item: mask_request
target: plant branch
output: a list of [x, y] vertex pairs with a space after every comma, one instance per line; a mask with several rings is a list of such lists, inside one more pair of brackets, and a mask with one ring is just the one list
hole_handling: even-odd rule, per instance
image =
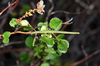
[[55, 31], [49, 30], [51, 31], [39, 31], [31, 32], [31, 34], [36, 34], [41, 33], [39, 34], [44, 33], [56, 33], [69, 34], [79, 34], [79, 32], [73, 32], [61, 31]]
[[[55, 31], [49, 30], [51, 31], [38, 31], [30, 32], [32, 31], [26, 32], [19, 31], [13, 32], [11, 32], [11, 35], [19, 33], [22, 34], [35, 34], [48, 33], [56, 33], [69, 34], [79, 34], [79, 32], [73, 32], [61, 31]], [[3, 34], [0, 34], [0, 36], [3, 36]]]
[[[15, 32], [11, 32], [11, 35], [19, 33], [22, 34], [30, 34], [31, 32], [32, 31], [27, 32], [17, 31]], [[3, 36], [3, 34], [0, 34], [0, 36]]]
[[77, 65], [87, 60], [97, 54], [100, 53], [100, 49], [91, 54], [87, 57], [81, 60], [74, 63], [68, 66], [72, 66]]
[[23, 41], [18, 41], [16, 42], [10, 42], [6, 44], [0, 45], [0, 48], [3, 48], [9, 45], [16, 44], [20, 44], [25, 42]]
[[30, 49], [28, 48], [14, 48], [16, 49], [12, 49], [8, 50], [9, 49], [5, 50], [0, 50], [0, 54], [4, 54], [10, 52], [11, 50], [17, 52], [26, 51], [30, 51]]
[[[9, 5], [4, 9], [0, 12], [0, 17], [3, 13], [4, 12], [9, 8], [18, 2], [20, 0], [16, 0], [15, 2], [10, 5]], [[13, 7], [13, 9], [14, 9], [14, 8]]]

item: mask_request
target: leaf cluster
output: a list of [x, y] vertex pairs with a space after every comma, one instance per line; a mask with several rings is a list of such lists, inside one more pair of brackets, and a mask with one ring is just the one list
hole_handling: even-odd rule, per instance
[[[66, 53], [68, 49], [69, 45], [69, 42], [66, 40], [61, 38], [65, 37], [63, 36], [65, 35], [61, 34], [57, 36], [56, 36], [53, 34], [55, 33], [50, 32], [52, 33], [42, 33], [40, 34], [40, 38], [36, 39], [37, 35], [36, 37], [31, 36], [27, 37], [25, 42], [27, 46], [31, 49], [34, 49], [33, 53], [35, 54], [33, 56], [35, 57], [32, 59], [41, 58], [39, 59], [44, 58], [44, 60], [43, 64], [40, 65], [43, 66], [49, 66], [48, 60], [49, 61], [51, 61], [62, 55], [62, 53]], [[57, 18], [52, 18], [49, 23], [48, 25], [48, 22], [46, 22], [43, 23], [43, 22], [38, 23], [38, 26], [42, 26], [37, 28], [39, 29], [37, 30], [41, 31], [45, 31], [43, 32], [48, 31], [52, 31], [50, 30], [59, 31], [61, 29], [62, 25], [63, 22], [59, 19]], [[36, 44], [37, 40], [39, 42], [40, 43]], [[22, 58], [25, 56], [20, 56]], [[53, 35], [55, 36], [56, 37], [53, 37]], [[27, 59], [28, 61], [28, 58]], [[22, 60], [23, 62], [23, 59]]]
[[[20, 55], [19, 55], [22, 62], [27, 63], [31, 62], [37, 59], [37, 58], [42, 59], [44, 60], [42, 64], [40, 65], [43, 66], [48, 66], [50, 65], [50, 61], [52, 61], [62, 55], [62, 53], [66, 53], [69, 47], [69, 42], [67, 40], [63, 39], [65, 33], [66, 34], [79, 34], [78, 32], [74, 33], [76, 32], [59, 31], [61, 28], [63, 23], [62, 20], [61, 20], [58, 18], [52, 18], [49, 23], [47, 22], [42, 22], [38, 23], [37, 28], [38, 31], [37, 31], [31, 26], [27, 20], [21, 20], [21, 22], [17, 22], [16, 19], [17, 18], [12, 18], [12, 19], [9, 24], [10, 24], [11, 27], [15, 27], [19, 25], [22, 29], [23, 28], [24, 31], [31, 31], [31, 36], [27, 37], [25, 41], [26, 46], [30, 48], [31, 49], [33, 50], [27, 53], [28, 52], [21, 52]], [[5, 32], [3, 35], [3, 43], [7, 43], [9, 42], [9, 38], [11, 34], [10, 32]], [[61, 33], [63, 34], [59, 34], [57, 37], [55, 34], [55, 33]], [[35, 36], [32, 35], [35, 34]]]

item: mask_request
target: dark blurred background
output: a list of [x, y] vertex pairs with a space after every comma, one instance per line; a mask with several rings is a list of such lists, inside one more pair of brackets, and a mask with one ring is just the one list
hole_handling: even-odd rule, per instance
[[[81, 33], [78, 35], [65, 35], [64, 39], [68, 40], [70, 44], [70, 46], [67, 53], [63, 54], [60, 58], [60, 64], [56, 66], [68, 66], [68, 64], [73, 63], [74, 63], [81, 60], [81, 58], [85, 62], [81, 62], [76, 66], [100, 66], [100, 30], [100, 0], [44, 0], [45, 6], [46, 4], [44, 11], [45, 9], [45, 13], [42, 15], [38, 15], [40, 14], [36, 13], [31, 17], [26, 18], [30, 23], [33, 27], [36, 27], [38, 23], [38, 22], [42, 22], [49, 21], [51, 18], [56, 17], [60, 18], [63, 22], [65, 22], [70, 19], [73, 18], [72, 22], [74, 22], [70, 25], [62, 25], [64, 26], [62, 29], [62, 30], [67, 31], [72, 31], [72, 32], [76, 31]], [[21, 64], [20, 60], [19, 62], [18, 54], [23, 51], [30, 51], [30, 49], [26, 47], [25, 43], [24, 42], [27, 35], [17, 34], [10, 36], [10, 42], [7, 46], [2, 43], [2, 38], [0, 41], [0, 66], [22, 66], [16, 64]], [[12, 33], [15, 29], [10, 27], [9, 24], [9, 23], [12, 18], [18, 18], [24, 15], [25, 11], [27, 11], [31, 8], [32, 9], [36, 8], [36, 5], [39, 0], [19, 0], [18, 4], [15, 8], [11, 7], [3, 13], [0, 17], [0, 34], [2, 34], [6, 31], [11, 31]], [[9, 5], [8, 2], [11, 4], [16, 0], [0, 0], [0, 12], [6, 7]], [[87, 60], [85, 60], [82, 58], [85, 58], [92, 54], [93, 53], [93, 56]], [[54, 12], [55, 13], [51, 15], [52, 12]], [[94, 52], [98, 52], [96, 53], [94, 53]]]

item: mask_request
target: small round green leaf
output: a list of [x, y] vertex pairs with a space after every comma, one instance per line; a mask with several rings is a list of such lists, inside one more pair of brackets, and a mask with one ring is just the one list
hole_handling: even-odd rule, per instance
[[9, 38], [4, 38], [3, 41], [3, 43], [7, 44], [9, 42]]
[[11, 34], [11, 33], [7, 31], [3, 33], [3, 37], [5, 38], [9, 38]]
[[51, 19], [49, 24], [50, 28], [57, 30], [60, 30], [62, 26], [62, 21], [60, 19], [56, 18], [53, 18]]
[[33, 44], [32, 46], [34, 38], [32, 36], [28, 36], [30, 37], [27, 37], [25, 42], [28, 47], [32, 49], [33, 48]]
[[15, 27], [18, 23], [16, 20], [16, 18], [12, 18], [12, 19], [9, 24], [11, 27]]
[[47, 63], [42, 63], [41, 66], [51, 66]]
[[37, 26], [41, 26], [45, 23], [41, 22], [37, 24], [39, 25]]
[[[37, 26], [41, 26], [45, 23], [41, 22], [37, 24], [39, 25]], [[41, 27], [38, 27], [38, 30], [41, 30]]]
[[69, 46], [69, 42], [66, 40], [62, 39], [59, 43], [58, 46], [58, 50], [63, 53], [66, 53]]

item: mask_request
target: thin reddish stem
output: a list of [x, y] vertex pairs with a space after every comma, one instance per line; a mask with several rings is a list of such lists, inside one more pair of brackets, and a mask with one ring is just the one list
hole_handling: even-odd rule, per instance
[[[30, 34], [31, 32], [32, 31], [26, 32], [18, 31], [16, 32], [11, 32], [11, 35], [19, 33], [22, 34]], [[0, 34], [0, 36], [3, 36], [3, 34]]]
[[87, 60], [97, 54], [100, 53], [100, 49], [91, 54], [87, 57], [82, 59], [82, 60], [76, 62], [68, 66], [72, 66], [77, 65]]
[[9, 8], [18, 2], [20, 0], [16, 0], [15, 2], [8, 6], [0, 12], [0, 16], [1, 16], [3, 12], [4, 12]]

